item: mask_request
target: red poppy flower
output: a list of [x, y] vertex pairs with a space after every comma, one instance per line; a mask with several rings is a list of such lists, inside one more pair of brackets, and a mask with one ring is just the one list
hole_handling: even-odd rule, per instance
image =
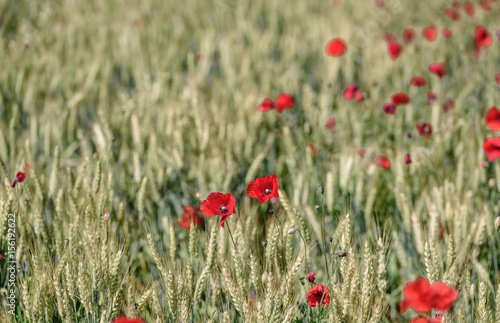
[[435, 62], [436, 63], [431, 63], [429, 66], [429, 71], [434, 74], [438, 76], [440, 78], [445, 77], [443, 76], [447, 75], [446, 67], [446, 63], [444, 62], [439, 63]]
[[471, 2], [467, 1], [464, 4], [464, 9], [468, 16], [473, 16], [475, 12], [475, 10], [474, 6]]
[[411, 157], [411, 155], [410, 154], [406, 154], [404, 160], [405, 164], [410, 164], [412, 162]]
[[432, 42], [433, 41], [437, 38], [438, 33], [436, 27], [434, 26], [429, 26], [424, 28], [423, 27], [422, 33], [423, 35], [427, 40]]
[[490, 4], [490, 1], [486, 0], [482, 0], [480, 3], [481, 7], [486, 11], [492, 11], [492, 8]]
[[247, 193], [250, 197], [257, 198], [260, 203], [264, 203], [268, 201], [273, 197], [279, 197], [278, 191], [279, 183], [277, 179], [277, 175], [272, 175], [262, 178], [258, 178], [254, 181], [249, 183], [247, 187]]
[[396, 108], [397, 106], [395, 104], [387, 103], [385, 105], [384, 103], [383, 109], [386, 114], [394, 115], [396, 112]]
[[395, 42], [389, 42], [388, 45], [388, 51], [390, 55], [392, 60], [396, 60], [399, 56], [402, 49], [401, 45], [398, 43], [394, 41]]
[[358, 102], [362, 100], [363, 100], [364, 97], [362, 93], [357, 84], [353, 83], [353, 84], [348, 85], [346, 89], [344, 90], [343, 94], [345, 99], [349, 100], [353, 99], [357, 101]]
[[411, 42], [415, 35], [416, 34], [414, 29], [412, 28], [405, 28], [402, 34], [404, 42], [408, 44], [409, 43]]
[[26, 176], [26, 174], [22, 172], [18, 172], [16, 175], [16, 179], [14, 180], [12, 184], [12, 188], [14, 188], [17, 183], [23, 182]]
[[380, 8], [381, 7], [385, 6], [384, 5], [384, 0], [374, 0], [375, 5]]
[[117, 318], [112, 322], [115, 323], [146, 323], [140, 318], [128, 318], [124, 316], [121, 316]]
[[499, 131], [500, 129], [500, 110], [496, 109], [498, 108], [494, 106], [490, 108], [486, 114], [486, 124], [491, 130], [492, 131]]
[[387, 157], [383, 156], [377, 156], [375, 160], [375, 164], [378, 166], [383, 168], [387, 170], [390, 169], [391, 165], [391, 163], [389, 159]]
[[435, 93], [434, 92], [429, 90], [427, 94], [427, 104], [429, 105], [434, 102], [437, 97]]
[[346, 52], [347, 48], [347, 47], [344, 41], [340, 38], [334, 38], [326, 45], [325, 50], [326, 54], [330, 56], [341, 56]]
[[418, 131], [420, 135], [426, 139], [428, 139], [432, 134], [432, 125], [423, 121], [419, 122], [418, 122], [416, 126]]
[[315, 280], [315, 278], [316, 272], [311, 272], [307, 275], [307, 279], [311, 282], [314, 282]]
[[306, 296], [308, 300], [308, 305], [314, 307], [318, 304], [322, 302], [323, 307], [326, 307], [329, 303], [330, 302], [329, 289], [328, 290], [327, 288], [325, 293], [325, 288], [322, 284], [318, 284], [309, 290]]
[[286, 109], [290, 109], [294, 106], [295, 102], [294, 98], [291, 94], [285, 93], [281, 93], [276, 99], [275, 103], [275, 107], [278, 113], [280, 113], [284, 110]]
[[394, 94], [392, 97], [392, 101], [394, 105], [405, 105], [409, 103], [410, 102], [410, 98], [404, 93], [401, 92], [401, 93]]
[[410, 323], [441, 323], [441, 316], [436, 316], [436, 318], [426, 317], [418, 317], [411, 320]]
[[259, 106], [258, 109], [258, 111], [269, 111], [273, 109], [275, 105], [273, 101], [271, 99], [267, 98], [265, 98]]
[[497, 74], [495, 76], [495, 80], [497, 84], [500, 84], [500, 69]]
[[431, 307], [434, 309], [447, 312], [451, 309], [453, 303], [459, 296], [459, 291], [452, 287], [441, 281], [436, 281], [431, 285], [432, 297]]
[[413, 86], [422, 87], [426, 85], [427, 83], [425, 78], [421, 76], [415, 76], [411, 79], [410, 84]]
[[443, 28], [442, 31], [442, 35], [446, 38], [448, 38], [452, 37], [452, 33], [450, 29], [446, 28]]
[[194, 206], [186, 205], [188, 206], [184, 206], [184, 212], [181, 216], [181, 220], [177, 221], [177, 224], [181, 227], [185, 228], [186, 229], [190, 229], [191, 222], [193, 222], [196, 226], [200, 226], [203, 225], [203, 219], [200, 215], [199, 212], [200, 210], [196, 207], [192, 207]]
[[488, 157], [489, 162], [493, 162], [494, 161], [500, 157], [500, 137], [491, 137], [485, 139], [483, 145], [483, 149], [485, 153]]
[[327, 120], [326, 124], [326, 128], [329, 129], [332, 134], [335, 134], [336, 119], [333, 117], [331, 117]]
[[456, 21], [460, 20], [460, 15], [458, 11], [452, 8], [446, 8], [445, 11], [445, 15], [452, 20]]
[[416, 280], [408, 283], [405, 287], [403, 292], [404, 298], [400, 304], [400, 313], [404, 313], [408, 308], [412, 308], [416, 312], [423, 313], [427, 313], [434, 309], [444, 311], [450, 311], [452, 304], [459, 296], [459, 291], [456, 289], [440, 281], [438, 281], [431, 285], [427, 279], [422, 277], [416, 279]]
[[455, 101], [451, 99], [449, 99], [444, 103], [443, 108], [444, 112], [446, 113], [454, 109], [455, 109], [456, 105]]
[[221, 215], [221, 226], [224, 227], [224, 223], [231, 214], [235, 214], [235, 200], [234, 196], [230, 193], [222, 194], [224, 193], [214, 192], [209, 195], [206, 200], [202, 201], [200, 209], [203, 214], [210, 217], [217, 215]]
[[358, 149], [357, 153], [359, 157], [360, 156], [362, 158], [363, 158], [366, 152], [366, 149], [361, 148], [362, 149]]
[[474, 39], [474, 46], [478, 49], [484, 47], [484, 48], [489, 47], [492, 43], [493, 39], [492, 36], [484, 26], [480, 25], [475, 28]]

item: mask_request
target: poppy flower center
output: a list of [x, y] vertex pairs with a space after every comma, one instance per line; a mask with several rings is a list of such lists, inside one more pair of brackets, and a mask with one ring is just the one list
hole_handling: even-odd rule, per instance
[[228, 207], [225, 205], [220, 205], [218, 209], [221, 214], [226, 214], [228, 211]]
[[272, 191], [272, 189], [267, 188], [264, 190], [264, 194], [266, 195], [269, 195]]

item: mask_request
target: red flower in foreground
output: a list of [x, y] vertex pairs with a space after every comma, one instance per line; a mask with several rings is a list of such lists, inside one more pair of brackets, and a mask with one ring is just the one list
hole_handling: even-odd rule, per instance
[[423, 35], [427, 40], [432, 42], [433, 41], [437, 38], [438, 33], [436, 27], [432, 26], [428, 26], [428, 27], [423, 28], [422, 33]]
[[445, 11], [445, 15], [449, 18], [455, 21], [461, 20], [460, 19], [460, 15], [458, 11], [452, 8], [446, 8]]
[[446, 38], [448, 38], [452, 37], [452, 33], [450, 29], [446, 28], [443, 28], [442, 31], [442, 35]]
[[490, 46], [491, 45], [493, 40], [492, 36], [484, 26], [480, 25], [475, 28], [474, 36], [474, 40], [473, 40], [475, 48], [478, 49], [483, 47], [485, 48]]
[[425, 78], [421, 76], [415, 76], [411, 79], [410, 84], [413, 86], [422, 87], [426, 85], [427, 83]]
[[452, 304], [459, 296], [459, 291], [456, 289], [440, 281], [437, 281], [431, 285], [427, 279], [422, 277], [416, 279], [416, 280], [408, 283], [405, 287], [403, 292], [404, 298], [400, 304], [400, 313], [404, 313], [408, 308], [412, 308], [415, 312], [422, 313], [427, 313], [434, 309], [448, 312], [451, 308]]
[[475, 10], [474, 5], [470, 2], [468, 1], [464, 3], [464, 9], [468, 16], [473, 16], [475, 12]]
[[428, 139], [432, 134], [432, 125], [423, 121], [419, 122], [418, 122], [416, 126], [418, 131], [420, 135], [426, 139]]
[[308, 281], [313, 282], [315, 281], [315, 278], [316, 272], [310, 272], [307, 276]]
[[412, 162], [411, 157], [411, 155], [410, 154], [406, 154], [404, 160], [405, 164], [410, 164]]
[[18, 172], [16, 175], [16, 179], [14, 180], [12, 184], [12, 188], [14, 188], [17, 183], [23, 182], [26, 176], [26, 174], [22, 172]]
[[415, 30], [412, 28], [405, 28], [402, 33], [403, 39], [405, 43], [410, 43], [414, 37], [415, 35]]
[[404, 93], [401, 92], [401, 93], [394, 94], [392, 97], [392, 101], [394, 105], [405, 105], [409, 103], [410, 102], [410, 98]]
[[341, 56], [346, 52], [347, 48], [347, 47], [344, 41], [340, 38], [334, 38], [326, 45], [325, 50], [326, 54], [330, 56]]
[[386, 114], [394, 115], [396, 112], [396, 108], [397, 106], [395, 104], [387, 103], [385, 105], [384, 103], [383, 109]]
[[446, 67], [446, 63], [444, 62], [439, 63], [435, 62], [436, 63], [431, 63], [429, 66], [429, 71], [434, 74], [438, 76], [440, 78], [445, 77], [443, 76], [447, 75]]
[[275, 103], [275, 107], [278, 113], [280, 113], [284, 110], [286, 109], [290, 109], [294, 106], [295, 102], [294, 98], [291, 94], [285, 93], [281, 93], [276, 99]]
[[247, 193], [250, 197], [258, 199], [260, 203], [264, 203], [268, 201], [273, 197], [279, 197], [278, 189], [279, 187], [279, 183], [277, 179], [277, 175], [273, 175], [261, 178], [258, 178], [254, 181], [250, 182], [247, 187]]
[[258, 111], [269, 111], [273, 109], [274, 107], [274, 102], [270, 99], [269, 98], [265, 98], [259, 106], [258, 109]]
[[188, 205], [184, 207], [184, 212], [181, 216], [181, 219], [176, 223], [181, 227], [182, 227], [186, 229], [190, 229], [191, 223], [192, 221], [196, 226], [200, 226], [203, 225], [203, 219], [200, 215], [199, 212], [199, 208]]
[[426, 317], [418, 317], [411, 320], [410, 323], [440, 323], [442, 322], [441, 317], [440, 315], [437, 315], [436, 318]]
[[391, 165], [391, 163], [389, 159], [387, 157], [383, 156], [378, 156], [377, 158], [376, 156], [375, 163], [376, 165], [383, 168], [387, 170], [390, 169]]
[[449, 112], [454, 109], [455, 109], [456, 105], [455, 101], [451, 99], [450, 99], [446, 101], [443, 106], [443, 109], [445, 113]]
[[496, 106], [492, 106], [488, 111], [486, 115], [486, 125], [493, 131], [500, 131], [500, 111]]
[[308, 305], [316, 308], [316, 304], [320, 304], [322, 300], [323, 307], [326, 307], [329, 303], [330, 302], [329, 289], [328, 290], [327, 288], [325, 293], [325, 288], [322, 284], [318, 284], [309, 290], [306, 296], [308, 300]]
[[483, 145], [483, 149], [485, 153], [488, 157], [489, 162], [493, 162], [494, 161], [500, 157], [500, 137], [491, 137], [485, 139]]
[[346, 88], [343, 93], [345, 99], [350, 100], [354, 99], [355, 100], [359, 102], [359, 101], [363, 100], [364, 97], [358, 85], [354, 83], [353, 83], [349, 85]]
[[234, 196], [230, 193], [222, 194], [224, 193], [214, 192], [209, 195], [206, 200], [202, 201], [200, 209], [203, 214], [210, 217], [217, 215], [221, 215], [221, 226], [224, 227], [224, 223], [231, 214], [235, 214], [235, 200]]
[[140, 318], [128, 318], [124, 316], [121, 316], [117, 318], [111, 323], [146, 323]]

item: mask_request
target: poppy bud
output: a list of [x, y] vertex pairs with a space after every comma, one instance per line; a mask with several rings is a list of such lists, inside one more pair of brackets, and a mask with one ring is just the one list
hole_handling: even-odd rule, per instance
[[322, 185], [321, 184], [318, 188], [320, 194], [323, 194], [324, 192], [324, 186]]
[[318, 213], [320, 209], [320, 206], [318, 205], [316, 205], [315, 208]]
[[263, 240], [262, 243], [264, 247], [266, 247], [268, 243], [268, 241], [267, 240]]
[[290, 235], [294, 235], [296, 233], [297, 229], [296, 228], [292, 228], [288, 230], [288, 234]]
[[495, 228], [498, 232], [500, 229], [500, 216], [497, 216], [494, 223]]
[[336, 254], [340, 257], [345, 257], [347, 256], [347, 252], [346, 251], [342, 249], [338, 249], [336, 252]]
[[329, 241], [332, 243], [333, 242], [333, 238], [329, 238]]

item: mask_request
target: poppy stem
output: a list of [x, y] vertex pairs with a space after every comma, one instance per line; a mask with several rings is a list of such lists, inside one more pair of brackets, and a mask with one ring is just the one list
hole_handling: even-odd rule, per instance
[[273, 207], [272, 212], [277, 221], [278, 225], [278, 230], [280, 231], [280, 235], [282, 247], [282, 257], [283, 269], [286, 270], [286, 265], [285, 248], [283, 236], [283, 231], [281, 228], [281, 223]]
[[322, 194], [321, 198], [322, 210], [322, 235], [323, 251], [326, 269], [328, 280], [329, 282], [331, 278], [330, 277], [328, 263], [326, 253], [326, 243], [325, 238], [326, 240], [325, 233], [325, 226], [324, 203], [324, 199]]
[[229, 224], [227, 221], [226, 223], [225, 223], [228, 229], [231, 239], [233, 243], [233, 245], [236, 251], [238, 250], [234, 239], [232, 233], [230, 229]]

